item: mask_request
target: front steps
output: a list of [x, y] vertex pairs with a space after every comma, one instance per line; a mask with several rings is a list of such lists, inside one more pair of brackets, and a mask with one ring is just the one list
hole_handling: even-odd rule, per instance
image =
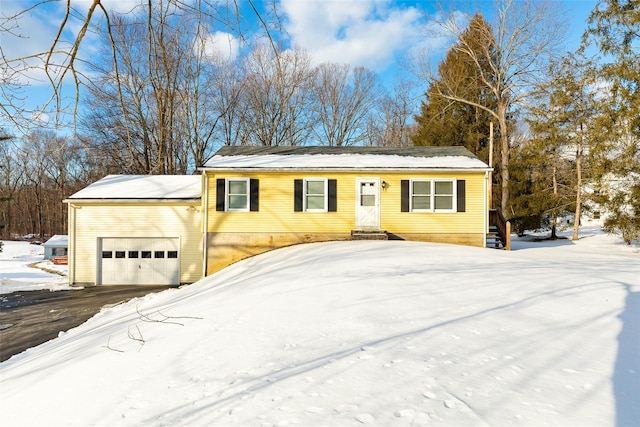
[[351, 230], [351, 240], [389, 240], [389, 237], [386, 231], [382, 230]]
[[486, 236], [486, 247], [496, 249], [505, 249], [505, 245], [503, 240], [498, 231], [497, 227], [491, 226]]

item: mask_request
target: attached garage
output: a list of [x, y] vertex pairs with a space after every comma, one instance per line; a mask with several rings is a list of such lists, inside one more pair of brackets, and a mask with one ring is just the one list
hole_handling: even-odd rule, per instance
[[104, 285], [175, 285], [195, 282], [203, 277], [203, 245], [201, 191], [201, 176], [111, 175], [102, 179], [69, 197], [65, 202], [69, 204], [69, 284], [81, 286]]
[[118, 284], [135, 285], [153, 284], [164, 285], [179, 285], [180, 279], [179, 238], [157, 237], [159, 238], [101, 238], [99, 256], [99, 284], [108, 285]]

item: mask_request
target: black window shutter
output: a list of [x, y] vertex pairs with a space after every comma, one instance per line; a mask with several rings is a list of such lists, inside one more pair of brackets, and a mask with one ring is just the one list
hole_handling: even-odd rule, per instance
[[303, 211], [303, 179], [294, 179], [294, 211], [299, 212]]
[[219, 177], [216, 182], [216, 211], [225, 211], [225, 179]]
[[401, 180], [401, 212], [409, 212], [409, 189], [410, 181], [408, 180]]
[[328, 212], [337, 212], [337, 179], [328, 179]]
[[457, 180], [457, 212], [465, 212], [466, 210], [466, 181], [464, 180]]
[[255, 212], [259, 211], [259, 179], [250, 179], [250, 211]]

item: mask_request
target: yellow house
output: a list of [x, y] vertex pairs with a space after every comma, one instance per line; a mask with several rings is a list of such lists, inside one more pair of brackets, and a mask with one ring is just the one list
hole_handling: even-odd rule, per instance
[[73, 285], [148, 284], [176, 285], [196, 281], [203, 277], [202, 188], [201, 176], [110, 175], [77, 192], [64, 201], [69, 205], [69, 268], [69, 282]]
[[241, 259], [276, 248], [298, 243], [361, 238], [398, 239], [485, 246], [488, 220], [487, 192], [490, 168], [463, 147], [405, 147], [399, 148], [347, 147], [224, 147], [202, 166], [205, 246], [205, 271], [209, 274]]
[[463, 147], [405, 147], [399, 148], [347, 147], [224, 147], [198, 169], [202, 174], [193, 176], [109, 175], [66, 199], [69, 206], [69, 282], [76, 285], [141, 284], [176, 284], [194, 282], [241, 259], [277, 248], [298, 243], [358, 239], [398, 239], [485, 246], [489, 220], [488, 187], [491, 169]]

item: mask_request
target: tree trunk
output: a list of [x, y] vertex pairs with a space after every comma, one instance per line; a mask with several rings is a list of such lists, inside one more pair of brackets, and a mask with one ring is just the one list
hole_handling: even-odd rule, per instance
[[582, 173], [581, 167], [584, 135], [583, 130], [583, 125], [581, 122], [580, 127], [580, 138], [578, 141], [578, 146], [576, 150], [576, 174], [577, 178], [576, 187], [576, 208], [575, 212], [573, 233], [572, 240], [579, 240], [579, 230], [581, 214], [581, 207]]
[[11, 239], [11, 233], [13, 229], [11, 210], [11, 199], [6, 199], [5, 215], [4, 228], [3, 233], [4, 239], [7, 240]]
[[500, 129], [501, 151], [501, 180], [502, 178], [501, 187], [501, 209], [507, 220], [509, 215], [507, 210], [509, 198], [509, 155], [510, 153], [508, 125], [507, 120], [507, 109], [506, 105], [498, 105], [498, 116]]
[[[554, 164], [552, 170], [552, 177], [553, 191], [554, 197], [557, 201], [558, 196], [557, 173], [557, 166], [554, 160]], [[557, 210], [554, 208], [552, 220], [551, 239], [557, 239]]]
[[582, 183], [581, 170], [581, 157], [577, 157], [576, 161], [577, 175], [576, 201], [576, 207], [574, 221], [573, 235], [572, 240], [579, 240], [579, 230], [581, 214], [581, 187]]

